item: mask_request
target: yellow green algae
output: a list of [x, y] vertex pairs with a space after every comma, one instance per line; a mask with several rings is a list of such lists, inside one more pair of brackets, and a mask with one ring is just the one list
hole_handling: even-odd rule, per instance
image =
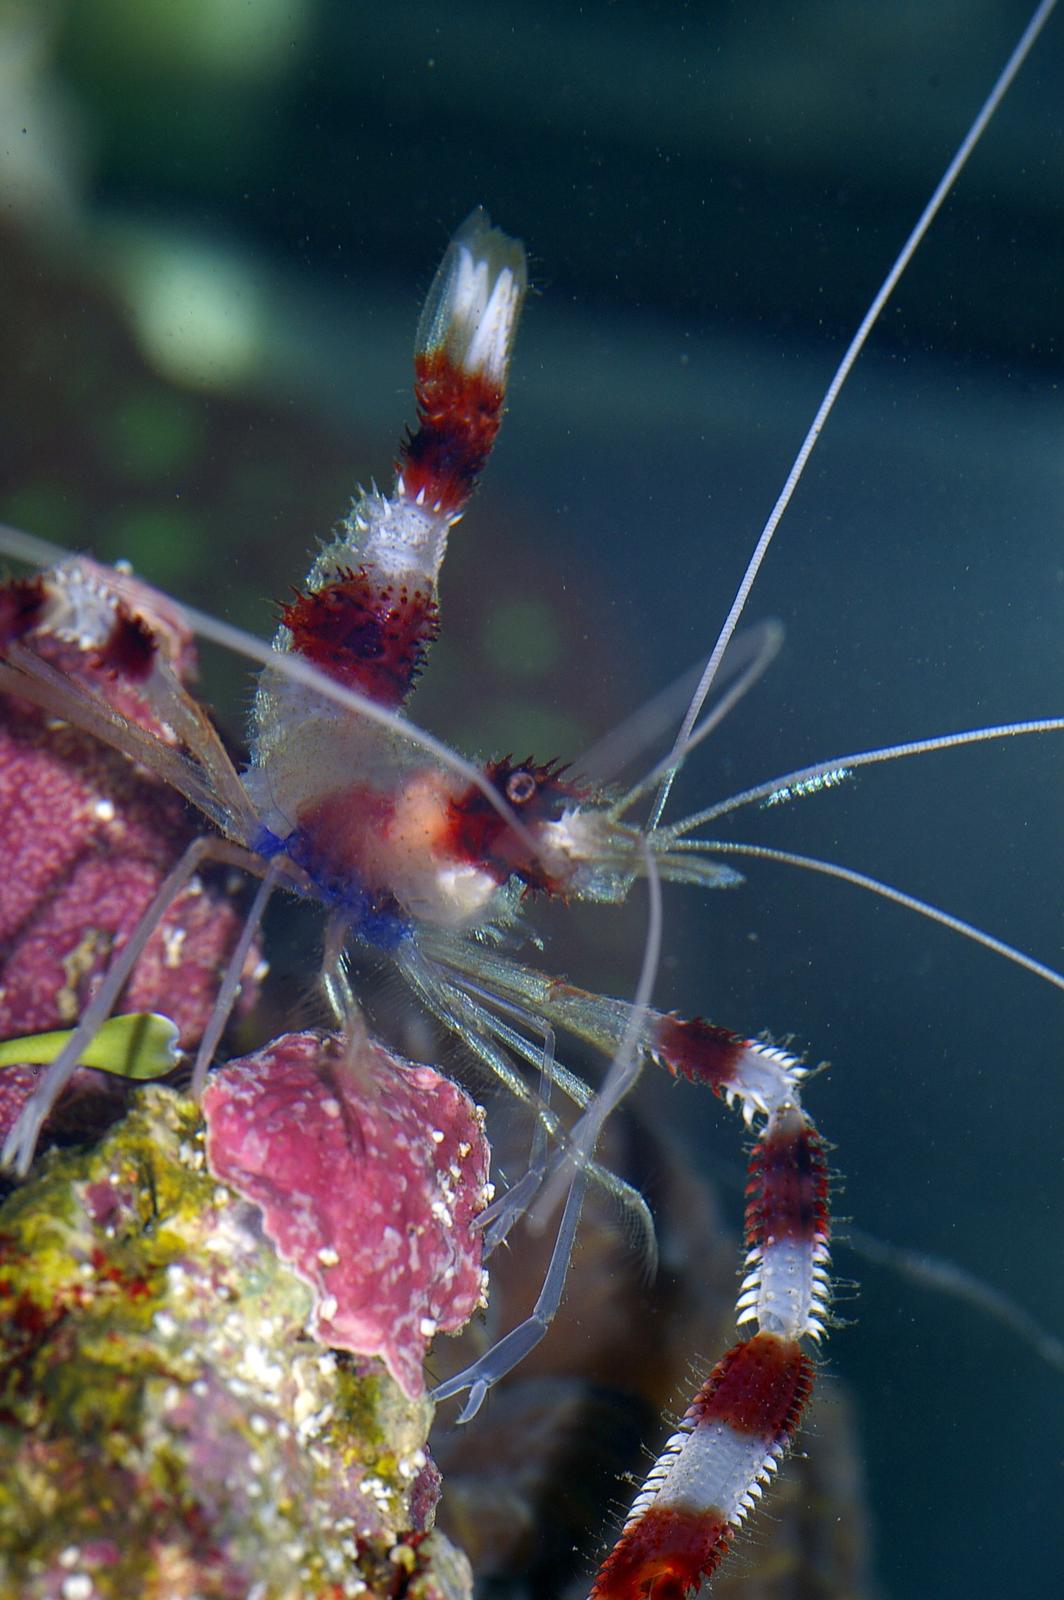
[[436, 1480], [425, 1447], [432, 1406], [408, 1399], [382, 1366], [326, 1349], [306, 1334], [313, 1293], [279, 1258], [261, 1232], [259, 1211], [211, 1176], [206, 1167], [200, 1114], [187, 1099], [155, 1085], [141, 1091], [125, 1120], [91, 1151], [51, 1152], [0, 1209], [0, 1595], [39, 1600], [320, 1600], [365, 1594], [462, 1600], [470, 1588], [468, 1564], [430, 1525]]

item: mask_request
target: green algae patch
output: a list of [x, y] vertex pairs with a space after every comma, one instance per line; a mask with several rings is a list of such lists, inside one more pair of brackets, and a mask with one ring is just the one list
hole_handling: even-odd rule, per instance
[[140, 1092], [129, 1115], [93, 1150], [48, 1154], [35, 1175], [0, 1207], [0, 1592], [32, 1600], [59, 1600], [72, 1591], [94, 1600], [245, 1600], [336, 1600], [349, 1595], [396, 1593], [397, 1573], [410, 1570], [426, 1593], [462, 1600], [469, 1590], [468, 1566], [439, 1535], [429, 1535], [437, 1478], [424, 1449], [432, 1406], [408, 1399], [380, 1365], [328, 1350], [308, 1336], [313, 1293], [278, 1256], [262, 1232], [260, 1211], [214, 1178], [207, 1168], [199, 1110], [168, 1088], [152, 1086]]

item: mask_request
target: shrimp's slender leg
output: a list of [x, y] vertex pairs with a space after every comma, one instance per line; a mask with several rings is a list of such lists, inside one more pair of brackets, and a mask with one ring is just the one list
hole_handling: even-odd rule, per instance
[[247, 958], [262, 921], [270, 897], [283, 870], [283, 861], [276, 857], [267, 868], [246, 917], [242, 931], [229, 959], [196, 1056], [191, 1085], [192, 1095], [198, 1099], [204, 1086], [210, 1064], [237, 999]]
[[405, 947], [397, 953], [397, 963], [412, 987], [430, 1011], [451, 1032], [464, 1041], [469, 1049], [504, 1085], [518, 1100], [532, 1108], [550, 1136], [561, 1139], [564, 1132], [557, 1115], [527, 1084], [507, 1057], [478, 1026], [476, 1011], [459, 989], [446, 982], [430, 963], [413, 947]]
[[[543, 1035], [543, 1043], [537, 1092], [544, 1104], [550, 1105], [556, 1055], [556, 1036], [553, 1028], [548, 1022], [539, 1025]], [[542, 1162], [547, 1148], [547, 1133], [541, 1121], [537, 1118], [534, 1123], [529, 1158], [529, 1168], [533, 1169]]]
[[[591, 1091], [556, 1059], [551, 1058], [518, 1031], [502, 1023], [451, 979], [419, 955], [418, 991], [433, 1013], [537, 1116], [547, 1137], [554, 1140], [562, 1153], [569, 1143], [560, 1118], [526, 1083], [495, 1039], [557, 1084], [580, 1106], [587, 1106], [594, 1098]], [[499, 1246], [513, 1226], [527, 1212], [554, 1157], [529, 1170], [510, 1190], [481, 1215], [488, 1255]], [[574, 1163], [612, 1196], [629, 1217], [650, 1261], [656, 1257], [653, 1218], [640, 1192], [592, 1159]]]
[[[564, 1189], [565, 1202], [548, 1269], [532, 1314], [473, 1364], [436, 1390], [438, 1400], [467, 1388], [470, 1395], [458, 1421], [468, 1421], [479, 1408], [490, 1387], [512, 1369], [543, 1339], [561, 1303], [598, 1138], [607, 1116], [640, 1075], [643, 1038], [650, 992], [657, 973], [661, 945], [662, 915], [659, 879], [648, 849], [645, 864], [650, 900], [647, 931], [635, 1000], [629, 1008], [604, 1086], [591, 1100], [559, 1154], [555, 1181], [543, 1199], [548, 1208]], [[520, 1208], [513, 1206], [494, 1226], [508, 1231], [528, 1202]]]
[[346, 943], [350, 933], [348, 918], [339, 912], [332, 912], [327, 921], [324, 942], [322, 970], [320, 980], [322, 989], [335, 1020], [345, 1035], [350, 1033], [361, 1013], [350, 980], [346, 951]]
[[434, 1389], [430, 1397], [437, 1402], [468, 1389], [469, 1396], [457, 1420], [461, 1423], [468, 1422], [478, 1411], [491, 1387], [522, 1362], [546, 1335], [561, 1303], [588, 1181], [588, 1171], [582, 1170], [576, 1173], [568, 1191], [547, 1273], [531, 1314], [475, 1362]]
[[[550, 1162], [544, 1128], [542, 1137], [524, 1174], [497, 1200], [487, 1207], [478, 1220], [483, 1231], [485, 1256], [489, 1258], [505, 1240], [516, 1223], [527, 1214], [541, 1186]], [[583, 1169], [614, 1201], [625, 1215], [630, 1233], [650, 1277], [656, 1269], [657, 1247], [653, 1216], [642, 1194], [606, 1167], [593, 1160], [587, 1162]], [[496, 1038], [516, 1055], [533, 1067], [540, 1066], [544, 1058], [536, 1055], [536, 1046], [516, 1029], [500, 1021], [485, 1007], [477, 1006], [475, 1013], [484, 1032]], [[549, 1062], [550, 1081], [561, 1082], [577, 1105], [585, 1108], [593, 1098], [592, 1092], [555, 1059]], [[466, 995], [466, 1005], [473, 1004]]]
[[[560, 1140], [563, 1155], [567, 1145], [547, 1098], [553, 1082], [562, 1081], [581, 1105], [593, 1103], [595, 1097], [554, 1059], [554, 1026], [540, 1019], [538, 1027], [545, 1032], [545, 1043], [539, 1050], [516, 1029], [502, 1023], [457, 986], [444, 980], [424, 958], [419, 958], [419, 987], [427, 1004], [507, 1085], [516, 1078], [521, 1098], [535, 1107], [537, 1115], [529, 1168], [505, 1196], [485, 1213], [485, 1256], [489, 1256], [505, 1239], [515, 1223], [526, 1214], [551, 1166], [545, 1143], [552, 1135]], [[547, 1272], [531, 1314], [476, 1361], [433, 1391], [438, 1401], [468, 1389], [469, 1398], [458, 1419], [465, 1423], [476, 1414], [490, 1388], [526, 1358], [546, 1335], [561, 1304], [588, 1181], [596, 1180], [636, 1219], [649, 1261], [657, 1260], [653, 1220], [642, 1195], [593, 1160], [590, 1155], [571, 1162], [565, 1200]], [[493, 1034], [500, 1036], [510, 1048], [540, 1070], [540, 1092], [531, 1092], [492, 1039]]]
[[[522, 1176], [509, 1186], [505, 1195], [487, 1207], [478, 1220], [483, 1232], [484, 1258], [488, 1260], [506, 1239], [514, 1223], [525, 1213], [541, 1186], [548, 1159], [547, 1132], [538, 1118], [534, 1125], [528, 1164]], [[539, 1096], [549, 1104], [552, 1082], [557, 1069], [555, 1031], [549, 1024], [539, 1023], [540, 1028], [546, 1030], [540, 1069]], [[487, 1028], [520, 1055], [530, 1058], [526, 1042], [519, 1031], [500, 1023], [484, 1010], [483, 1015]], [[653, 1225], [648, 1213], [647, 1221], [652, 1231]]]
[[[594, 1152], [607, 1118], [637, 1082], [642, 1070], [645, 1024], [650, 993], [659, 962], [662, 937], [662, 903], [659, 871], [648, 845], [644, 841], [642, 866], [649, 892], [649, 912], [642, 967], [634, 1001], [630, 1004], [605, 1002], [612, 1020], [620, 1025], [609, 1034], [610, 1066], [602, 1086], [589, 1100], [582, 1115], [545, 1171], [547, 1182], [543, 1205], [548, 1213], [557, 1203], [574, 1174], [594, 1166]], [[516, 1198], [507, 1206], [506, 1231], [510, 1229], [530, 1203], [531, 1193], [519, 1208]], [[601, 1044], [604, 1038], [601, 1029], [594, 1042]]]

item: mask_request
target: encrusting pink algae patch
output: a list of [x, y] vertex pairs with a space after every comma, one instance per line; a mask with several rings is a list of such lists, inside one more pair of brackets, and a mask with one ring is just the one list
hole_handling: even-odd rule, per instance
[[[195, 826], [182, 799], [151, 774], [26, 700], [0, 695], [0, 816], [3, 820], [3, 870], [0, 876], [0, 1040], [71, 1027], [77, 1022], [115, 956], [132, 936], [156, 892], [194, 834]], [[195, 1047], [211, 1014], [221, 973], [242, 926], [239, 907], [230, 900], [217, 873], [194, 878], [171, 903], [135, 966], [116, 1011], [162, 1013], [175, 1023], [183, 1049]], [[76, 642], [47, 637], [36, 648], [44, 660], [164, 743], [174, 743], [139, 691]], [[129, 577], [120, 579], [129, 612], [144, 620], [169, 666], [186, 682], [195, 671], [193, 637], [162, 596]], [[38, 1068], [15, 1066], [0, 1074], [0, 1139], [7, 1132], [37, 1083]], [[109, 1099], [120, 1110], [125, 1086], [79, 1070], [72, 1087], [100, 1111]], [[239, 1010], [250, 1008], [257, 993], [259, 952], [256, 944], [246, 964]], [[85, 560], [78, 565], [90, 579], [96, 569]], [[60, 1105], [51, 1120], [52, 1126], [66, 1114]], [[66, 1120], [77, 1127], [77, 1109]]]
[[[90, 737], [20, 698], [0, 697], [0, 814], [3, 818], [4, 871], [0, 879], [0, 1038], [74, 1025], [117, 950], [123, 946], [194, 831], [183, 801], [156, 778]], [[162, 1011], [176, 1023], [186, 1049], [198, 1040], [212, 1009], [219, 974], [241, 926], [237, 910], [216, 888], [196, 880], [175, 899], [135, 968], [119, 1009]], [[175, 742], [137, 689], [97, 660], [97, 653], [70, 640], [44, 636], [36, 652], [53, 667], [166, 744]], [[160, 594], [130, 577], [120, 578], [129, 612], [144, 623], [170, 667], [187, 682], [196, 669], [192, 635]], [[77, 564], [88, 582], [97, 571], [91, 562]]]
[[281, 1256], [316, 1293], [310, 1332], [325, 1345], [382, 1360], [409, 1399], [422, 1396], [424, 1352], [436, 1331], [455, 1331], [465, 1323], [482, 1298], [481, 1239], [474, 1220], [483, 1206], [489, 1156], [480, 1113], [464, 1091], [429, 1067], [403, 1062], [370, 1040], [344, 1043], [335, 1036], [302, 1033], [283, 1036], [252, 1056], [228, 1064], [213, 1075], [203, 1098], [208, 1166], [217, 1177], [262, 1209], [264, 1231]]

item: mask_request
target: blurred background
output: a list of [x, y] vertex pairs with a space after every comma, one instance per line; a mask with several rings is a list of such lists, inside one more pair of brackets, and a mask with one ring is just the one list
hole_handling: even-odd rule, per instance
[[[417, 719], [471, 752], [572, 759], [709, 649], [748, 554], [843, 347], [1027, 18], [1015, 0], [725, 4], [643, 0], [364, 5], [357, 0], [0, 0], [0, 518], [71, 547], [127, 558], [150, 580], [260, 633], [360, 481], [385, 480], [409, 406], [409, 355], [419, 304], [450, 232], [476, 203], [528, 244], [533, 285], [518, 346], [509, 414], [482, 493], [455, 535], [443, 578], [443, 633], [413, 708]], [[755, 592], [749, 616], [784, 623], [783, 658], [681, 778], [675, 814], [811, 760], [953, 729], [1061, 711], [1064, 479], [1060, 290], [1064, 259], [1064, 18], [1055, 18], [889, 308], [824, 437]], [[859, 892], [764, 864], [732, 893], [668, 895], [666, 962], [655, 999], [750, 1033], [768, 1029], [833, 1065], [808, 1093], [841, 1174], [835, 1209], [876, 1239], [942, 1258], [1061, 1328], [1061, 996], [1018, 970]], [[967, 1596], [994, 1588], [1045, 1595], [1062, 1572], [1057, 1483], [1064, 1377], [1022, 1337], [974, 1306], [839, 1245], [838, 1272], [851, 1281], [826, 1361], [853, 1395], [872, 1529], [874, 1582], [883, 1596]], [[732, 836], [832, 857], [931, 899], [1060, 965], [1062, 744], [1049, 736], [882, 768], [838, 792], [731, 821]], [[672, 1139], [647, 1160], [680, 1165], [739, 1217], [739, 1130], [688, 1090], [646, 1083], [641, 1113]], [[549, 963], [579, 982], [625, 993], [638, 970], [643, 904], [546, 919]], [[204, 689], [237, 742], [250, 681], [243, 662], [208, 657]], [[317, 937], [311, 920], [277, 936], [294, 995], [305, 978], [293, 945]], [[639, 1288], [618, 1314], [641, 1341]], [[737, 1562], [757, 1565], [757, 1524]], [[579, 1315], [565, 1332], [578, 1363]]]

